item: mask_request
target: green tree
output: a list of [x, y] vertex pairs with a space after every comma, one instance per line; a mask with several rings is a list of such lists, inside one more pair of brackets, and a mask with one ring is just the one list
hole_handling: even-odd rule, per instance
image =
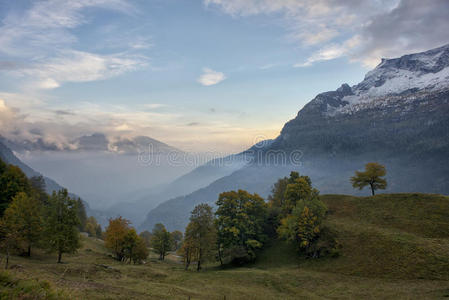
[[290, 176], [290, 177], [288, 177], [280, 178], [273, 186], [271, 193], [268, 198], [268, 203], [270, 207], [284, 207], [285, 201], [285, 194], [287, 189], [287, 185], [293, 183], [296, 179], [300, 177], [298, 172], [291, 171]]
[[77, 201], [70, 198], [66, 189], [64, 189], [57, 192], [53, 192], [53, 193], [49, 200], [49, 204], [46, 211], [45, 222], [46, 220], [44, 236], [49, 250], [58, 252], [58, 263], [61, 263], [62, 255], [64, 253], [74, 253], [81, 246], [80, 241], [78, 228], [79, 224]]
[[160, 260], [164, 260], [166, 255], [167, 255], [168, 251], [170, 251], [172, 245], [172, 241], [170, 233], [168, 232], [163, 224], [159, 223], [154, 226], [152, 233], [151, 245], [154, 250], [159, 254], [159, 258]]
[[133, 251], [133, 255], [132, 258], [134, 263], [140, 263], [148, 257], [149, 253], [149, 252], [144, 240], [140, 237], [139, 237], [136, 242], [136, 246]]
[[173, 251], [177, 251], [181, 246], [183, 239], [183, 233], [180, 231], [176, 230], [176, 231], [171, 232], [171, 235], [173, 243]]
[[135, 251], [137, 247], [138, 241], [140, 239], [136, 232], [135, 228], [130, 228], [127, 232], [125, 236], [123, 241], [123, 245], [125, 261], [126, 263], [126, 259], [129, 259], [130, 264], [135, 256]]
[[146, 230], [142, 232], [139, 235], [143, 240], [145, 243], [146, 247], [150, 247], [151, 246], [151, 242], [152, 234], [148, 231]]
[[5, 269], [8, 269], [9, 262], [11, 250], [16, 246], [20, 239], [19, 232], [16, 227], [14, 221], [9, 218], [0, 218], [0, 247], [5, 253]]
[[263, 246], [266, 239], [264, 232], [264, 226], [267, 214], [267, 206], [264, 200], [258, 194], [251, 194], [243, 190], [220, 193], [217, 203], [216, 217], [218, 254], [221, 264], [223, 264], [224, 259], [229, 260], [234, 263], [239, 263], [254, 260], [256, 256], [255, 251]]
[[105, 247], [113, 251], [115, 255], [117, 260], [121, 261], [125, 258], [124, 247], [125, 238], [130, 228], [130, 222], [126, 219], [120, 217], [113, 219], [109, 219], [109, 224], [105, 232]]
[[383, 178], [386, 174], [386, 170], [384, 166], [375, 162], [365, 164], [365, 171], [363, 172], [356, 171], [355, 176], [351, 177], [351, 182], [354, 188], [358, 188], [360, 190], [369, 185], [371, 189], [373, 197], [375, 194], [375, 190], [382, 189], [386, 189], [387, 185], [387, 181]]
[[33, 191], [33, 195], [43, 204], [48, 204], [48, 200], [49, 196], [46, 191], [46, 185], [44, 177], [41, 175], [37, 176], [34, 176], [29, 179], [30, 184]]
[[20, 192], [24, 192], [30, 196], [31, 190], [31, 186], [29, 180], [19, 167], [12, 165], [8, 165], [2, 162], [0, 164], [0, 216], [2, 216], [5, 210], [11, 202], [14, 196]]
[[78, 227], [79, 231], [84, 232], [87, 220], [87, 216], [86, 212], [85, 205], [81, 199], [79, 197], [77, 200], [77, 204], [78, 212], [77, 212], [79, 220], [79, 224]]
[[[184, 260], [190, 264], [193, 252], [196, 254], [197, 267], [197, 271], [201, 270], [202, 263], [213, 257], [213, 252], [216, 245], [216, 232], [214, 222], [214, 217], [211, 206], [207, 204], [198, 204], [191, 213], [190, 222], [186, 229], [185, 235], [186, 247], [190, 247], [190, 249], [185, 249], [187, 255], [191, 256], [187, 259]], [[189, 267], [186, 264], [186, 269]]]
[[5, 219], [5, 224], [9, 224], [9, 230], [13, 230], [17, 231], [18, 242], [25, 245], [27, 256], [31, 256], [31, 248], [39, 242], [42, 230], [42, 208], [40, 202], [36, 198], [28, 196], [28, 195], [20, 191], [13, 199], [10, 205], [5, 211], [3, 218]]
[[297, 243], [298, 249], [315, 258], [318, 254], [314, 245], [318, 241], [322, 227], [322, 223], [326, 215], [327, 209], [323, 202], [319, 198], [319, 191], [313, 188], [310, 178], [306, 176], [299, 176], [287, 185], [285, 192], [285, 199], [283, 211], [286, 215], [281, 220], [277, 231], [280, 237], [290, 242]]
[[100, 226], [95, 218], [96, 217], [91, 216], [87, 218], [85, 228], [85, 232], [87, 232], [90, 237], [93, 237], [102, 238], [102, 233], [101, 224]]

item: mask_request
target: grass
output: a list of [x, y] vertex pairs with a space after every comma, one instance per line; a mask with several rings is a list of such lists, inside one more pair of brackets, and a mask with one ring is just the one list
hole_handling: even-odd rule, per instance
[[[56, 257], [37, 251], [32, 258], [12, 257], [11, 264], [15, 266], [3, 276], [9, 279], [1, 281], [17, 283], [8, 286], [9, 292], [22, 284], [34, 286], [29, 293], [38, 292], [40, 281], [51, 292], [47, 298], [62, 292], [67, 299], [190, 299], [251, 299], [434, 299], [449, 297], [449, 198], [437, 195], [411, 194], [396, 194], [371, 197], [356, 197], [340, 195], [322, 195], [329, 209], [327, 224], [335, 229], [342, 247], [340, 257], [315, 260], [307, 260], [297, 256], [294, 247], [281, 241], [273, 242], [260, 254], [256, 263], [245, 267], [221, 269], [211, 264], [203, 272], [185, 271], [174, 255], [164, 262], [157, 261], [156, 255], [151, 255], [146, 265], [129, 265], [120, 263], [111, 258], [99, 239], [83, 238], [83, 247], [77, 254], [64, 256], [64, 264], [55, 264]], [[46, 299], [42, 298], [17, 298], [4, 296], [0, 299]], [[8, 291], [2, 284], [2, 290]]]

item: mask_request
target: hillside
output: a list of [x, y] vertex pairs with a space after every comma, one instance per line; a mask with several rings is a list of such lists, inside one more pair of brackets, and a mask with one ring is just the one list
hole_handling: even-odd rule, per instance
[[63, 289], [69, 298], [110, 299], [188, 299], [243, 299], [296, 299], [300, 298], [315, 299], [329, 298], [336, 299], [367, 299], [436, 299], [449, 296], [449, 198], [444, 196], [421, 194], [386, 194], [373, 197], [359, 197], [339, 195], [325, 195], [321, 197], [329, 207], [328, 223], [337, 231], [337, 237], [342, 246], [339, 257], [314, 260], [306, 260], [298, 257], [290, 245], [277, 241], [260, 253], [257, 263], [245, 267], [220, 269], [215, 265], [208, 265], [203, 272], [185, 271], [172, 255], [166, 263], [158, 261], [153, 253], [146, 265], [129, 265], [118, 263], [109, 256], [99, 240], [84, 238], [84, 248], [74, 255], [66, 256], [64, 264], [57, 265], [54, 257], [42, 253], [31, 259], [13, 257], [11, 263], [16, 265], [9, 273], [16, 278], [39, 278], [40, 282], [49, 281], [54, 289]]
[[[172, 227], [177, 225], [169, 222], [173, 219], [182, 224], [187, 222], [189, 213], [198, 199], [212, 204], [218, 196], [217, 191], [241, 188], [259, 192], [268, 191], [276, 180], [294, 170], [310, 176], [315, 186], [324, 193], [340, 193], [345, 194], [354, 192], [349, 182], [349, 177], [368, 162], [375, 161], [387, 166], [388, 193], [415, 192], [449, 194], [449, 155], [449, 59], [449, 44], [442, 47], [423, 52], [392, 59], [385, 59], [358, 84], [353, 86], [342, 84], [338, 90], [320, 93], [300, 110], [295, 118], [285, 124], [279, 136], [265, 147], [255, 150], [254, 160], [248, 165], [228, 176], [221, 178], [204, 188], [184, 197], [170, 200], [150, 211], [144, 224], [146, 228], [160, 222]], [[299, 154], [293, 161], [293, 154]]]
[[[36, 171], [20, 160], [7, 146], [2, 143], [2, 139], [0, 139], [0, 158], [5, 162], [19, 167], [26, 175], [29, 178], [36, 176], [43, 176], [46, 186], [46, 192], [50, 194], [54, 191], [58, 191], [64, 188], [51, 178], [44, 176], [40, 173]], [[106, 224], [107, 218], [104, 213], [90, 208], [88, 203], [83, 200], [85, 206], [86, 212], [88, 216], [95, 216], [103, 225]], [[72, 198], [80, 198], [78, 195], [71, 193], [70, 194]]]

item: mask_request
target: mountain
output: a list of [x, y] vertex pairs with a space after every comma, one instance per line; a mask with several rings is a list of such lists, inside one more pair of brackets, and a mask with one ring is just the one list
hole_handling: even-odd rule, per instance
[[354, 191], [348, 180], [355, 170], [362, 169], [367, 162], [378, 161], [387, 167], [388, 192], [420, 192], [449, 194], [449, 107], [449, 44], [442, 47], [393, 59], [385, 59], [373, 70], [367, 73], [363, 81], [351, 87], [345, 83], [336, 90], [319, 94], [299, 111], [295, 118], [286, 123], [279, 136], [267, 146], [256, 150], [253, 160], [242, 168], [229, 175], [215, 181], [209, 185], [186, 196], [178, 197], [165, 202], [149, 212], [140, 229], [151, 229], [155, 223], [163, 223], [170, 229], [184, 229], [190, 212], [196, 204], [203, 202], [214, 204], [220, 192], [241, 188], [267, 196], [273, 183], [281, 176], [285, 176], [293, 169], [311, 177], [314, 184], [322, 193], [348, 193], [359, 194], [364, 192]]
[[[221, 158], [213, 159], [176, 179], [170, 183], [160, 186], [157, 188], [145, 189], [131, 193], [127, 198], [137, 199], [133, 202], [119, 203], [114, 205], [107, 210], [112, 214], [119, 214], [133, 222], [133, 224], [141, 224], [144, 220], [147, 213], [159, 204], [172, 198], [192, 193], [194, 191], [207, 186], [218, 179], [229, 175], [243, 167], [252, 160], [252, 156], [245, 152]], [[194, 154], [185, 154], [189, 157], [185, 161], [193, 161], [199, 158]]]
[[[5, 162], [19, 167], [25, 174], [29, 178], [36, 176], [41, 176], [41, 174], [30, 167], [17, 158], [11, 150], [0, 141], [0, 158]], [[47, 193], [51, 193], [54, 191], [58, 191], [64, 188], [53, 180], [49, 178], [44, 176], [44, 180], [46, 185], [46, 189]]]
[[119, 137], [107, 137], [105, 134], [97, 132], [90, 135], [84, 135], [70, 141], [68, 145], [56, 145], [55, 143], [47, 142], [40, 138], [32, 141], [30, 140], [13, 140], [0, 137], [0, 141], [5, 145], [11, 149], [18, 152], [33, 151], [54, 151], [77, 152], [81, 151], [90, 152], [109, 152], [121, 154], [127, 154], [132, 155], [142, 153], [149, 153], [158, 154], [163, 153], [178, 152], [182, 153], [182, 151], [150, 137], [142, 136], [138, 136], [129, 138]]
[[[0, 139], [0, 158], [5, 162], [19, 167], [25, 174], [29, 178], [37, 176], [41, 176], [42, 174], [36, 171], [23, 162], [13, 153], [11, 149], [4, 145]], [[54, 191], [58, 191], [64, 188], [52, 179], [45, 176], [42, 176], [45, 182], [46, 188], [46, 192], [50, 194]], [[96, 210], [92, 210], [89, 206], [87, 202], [83, 201], [86, 211], [87, 216], [94, 216], [98, 220], [102, 222], [102, 226], [104, 226], [106, 219], [102, 213]], [[70, 196], [74, 198], [80, 198], [80, 197], [70, 192]]]

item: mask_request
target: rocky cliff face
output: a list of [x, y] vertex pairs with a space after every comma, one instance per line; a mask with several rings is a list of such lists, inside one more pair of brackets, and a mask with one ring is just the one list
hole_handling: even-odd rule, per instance
[[381, 64], [367, 74], [362, 82], [352, 87], [345, 84], [335, 91], [320, 94], [303, 108], [294, 119], [286, 124], [277, 140], [273, 144], [273, 149], [286, 149], [291, 150], [297, 148], [308, 154], [338, 155], [357, 154], [362, 155], [371, 152], [383, 153], [386, 155], [414, 157], [448, 151], [449, 113], [449, 45], [439, 48], [416, 54], [407, 55], [397, 59], [383, 60]]

